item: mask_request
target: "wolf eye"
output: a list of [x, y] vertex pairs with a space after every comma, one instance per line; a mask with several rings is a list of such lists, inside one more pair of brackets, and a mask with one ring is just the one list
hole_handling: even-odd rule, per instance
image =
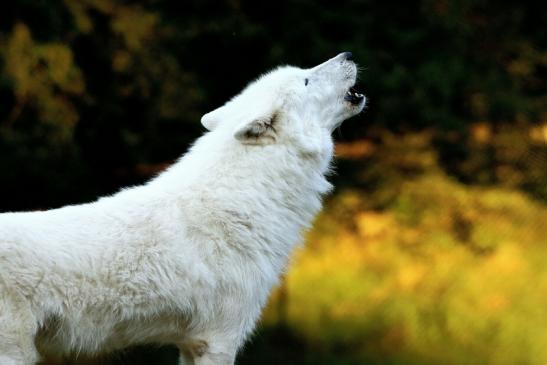
[[307, 86], [309, 82], [308, 78], [306, 78], [305, 81], [305, 86]]

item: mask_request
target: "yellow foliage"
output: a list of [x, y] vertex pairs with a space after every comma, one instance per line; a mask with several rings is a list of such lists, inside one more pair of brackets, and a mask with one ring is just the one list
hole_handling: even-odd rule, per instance
[[128, 71], [128, 70], [132, 63], [131, 54], [128, 52], [124, 50], [119, 50], [114, 53], [113, 58], [113, 69], [118, 72]]
[[389, 230], [393, 228], [393, 220], [390, 216], [386, 214], [382, 214], [375, 212], [363, 212], [358, 214], [355, 218], [355, 222], [357, 226], [357, 230], [359, 235], [366, 239], [370, 239], [381, 236], [387, 234]]
[[85, 1], [64, 0], [65, 5], [72, 15], [74, 19], [76, 26], [81, 32], [86, 34], [91, 32], [93, 29], [93, 23], [88, 14], [87, 13], [87, 9]]
[[[547, 235], [542, 227], [547, 218], [547, 207], [532, 201], [520, 193], [508, 189], [466, 187], [439, 173], [433, 173], [405, 182], [396, 201], [384, 211], [371, 211], [364, 208], [366, 197], [357, 191], [342, 191], [330, 201], [308, 236], [308, 245], [296, 256], [294, 264], [287, 276], [288, 324], [307, 339], [325, 346], [358, 346], [368, 360], [376, 354], [382, 363], [406, 363], [411, 359], [420, 359], [417, 363], [470, 364], [542, 364], [547, 362], [547, 276]], [[272, 316], [267, 316], [266, 321], [273, 322]]]
[[32, 51], [33, 44], [29, 29], [22, 22], [15, 25], [5, 51], [6, 55], [5, 67], [6, 71], [12, 78], [14, 82], [14, 89], [16, 94], [20, 97], [26, 94], [31, 88], [30, 83], [33, 81], [29, 74], [31, 69], [37, 61], [35, 55]]
[[159, 19], [157, 14], [144, 11], [137, 7], [120, 7], [116, 13], [112, 21], [112, 29], [118, 34], [123, 37], [129, 50], [139, 50], [143, 47], [143, 43], [151, 39], [156, 25], [157, 25]]
[[[68, 46], [58, 43], [36, 44], [33, 39], [27, 26], [22, 23], [17, 23], [14, 28], [4, 48], [5, 72], [6, 77], [11, 80], [17, 101], [14, 111], [20, 109], [26, 104], [33, 105], [37, 110], [41, 121], [56, 127], [58, 138], [65, 138], [69, 136], [79, 116], [73, 105], [66, 96], [71, 94], [78, 95], [82, 94], [85, 88], [83, 78], [73, 59], [73, 54]], [[13, 123], [17, 115], [13, 111], [8, 122]]]

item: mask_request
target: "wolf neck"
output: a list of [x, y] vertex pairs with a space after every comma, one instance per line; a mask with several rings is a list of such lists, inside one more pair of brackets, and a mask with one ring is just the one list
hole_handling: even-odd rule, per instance
[[157, 180], [168, 179], [178, 179], [177, 185], [184, 191], [177, 195], [185, 199], [199, 201], [200, 205], [192, 204], [192, 216], [210, 221], [196, 223], [217, 225], [223, 229], [232, 231], [219, 234], [234, 240], [231, 244], [250, 251], [257, 250], [270, 256], [269, 259], [276, 261], [276, 266], [283, 266], [294, 245], [298, 243], [304, 230], [308, 228], [321, 207], [321, 197], [332, 189], [325, 177], [332, 157], [332, 141], [328, 135], [317, 151], [304, 150], [298, 145], [289, 143], [281, 145], [261, 146], [246, 146], [235, 140], [227, 139], [213, 133], [209, 133], [197, 141], [189, 153]]

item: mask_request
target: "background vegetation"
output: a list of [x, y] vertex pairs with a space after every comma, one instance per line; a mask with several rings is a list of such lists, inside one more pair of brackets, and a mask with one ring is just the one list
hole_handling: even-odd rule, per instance
[[[240, 364], [543, 364], [547, 362], [547, 233], [547, 48], [547, 12], [540, 2], [503, 3], [484, 0], [358, 1], [297, 0], [270, 2], [231, 0], [218, 1], [20, 0], [1, 5], [0, 23], [0, 211], [49, 208], [86, 201], [147, 179], [178, 157], [203, 130], [198, 118], [227, 100], [257, 75], [281, 63], [312, 66], [342, 51], [351, 50], [362, 69], [360, 87], [370, 99], [367, 112], [346, 122], [337, 134], [338, 174], [333, 179], [337, 188], [288, 272], [285, 284], [274, 294], [259, 331], [238, 359]], [[144, 348], [101, 359], [67, 359], [59, 362], [82, 364], [174, 364], [175, 350]]]

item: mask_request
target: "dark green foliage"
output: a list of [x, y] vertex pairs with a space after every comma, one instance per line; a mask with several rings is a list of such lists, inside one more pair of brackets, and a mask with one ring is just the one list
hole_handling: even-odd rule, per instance
[[[476, 154], [467, 141], [470, 122], [485, 121], [498, 125], [520, 120], [524, 129], [546, 118], [547, 35], [544, 26], [547, 16], [541, 5], [530, 2], [502, 5], [487, 1], [422, 1], [417, 3], [362, 1], [299, 1], [267, 2], [243, 1], [146, 1], [86, 0], [70, 2], [53, 0], [11, 2], [4, 5], [0, 18], [0, 89], [2, 118], [0, 122], [0, 167], [20, 166], [9, 174], [3, 174], [3, 186], [25, 186], [19, 180], [29, 180], [40, 186], [47, 186], [53, 175], [44, 172], [59, 163], [60, 153], [65, 157], [57, 176], [68, 185], [77, 185], [84, 194], [65, 195], [63, 189], [40, 189], [26, 204], [3, 188], [0, 197], [2, 210], [52, 206], [115, 190], [120, 184], [140, 181], [132, 169], [136, 164], [173, 161], [202, 130], [198, 122], [200, 115], [217, 106], [237, 92], [250, 80], [269, 68], [284, 63], [311, 66], [343, 50], [352, 50], [362, 67], [361, 87], [369, 97], [369, 107], [365, 114], [348, 123], [349, 139], [366, 137], [371, 124], [398, 132], [433, 128], [438, 132], [439, 150], [449, 172], [459, 174], [463, 180], [475, 181], [475, 175], [464, 172], [459, 165]], [[545, 200], [545, 194], [529, 180], [521, 185]]]

